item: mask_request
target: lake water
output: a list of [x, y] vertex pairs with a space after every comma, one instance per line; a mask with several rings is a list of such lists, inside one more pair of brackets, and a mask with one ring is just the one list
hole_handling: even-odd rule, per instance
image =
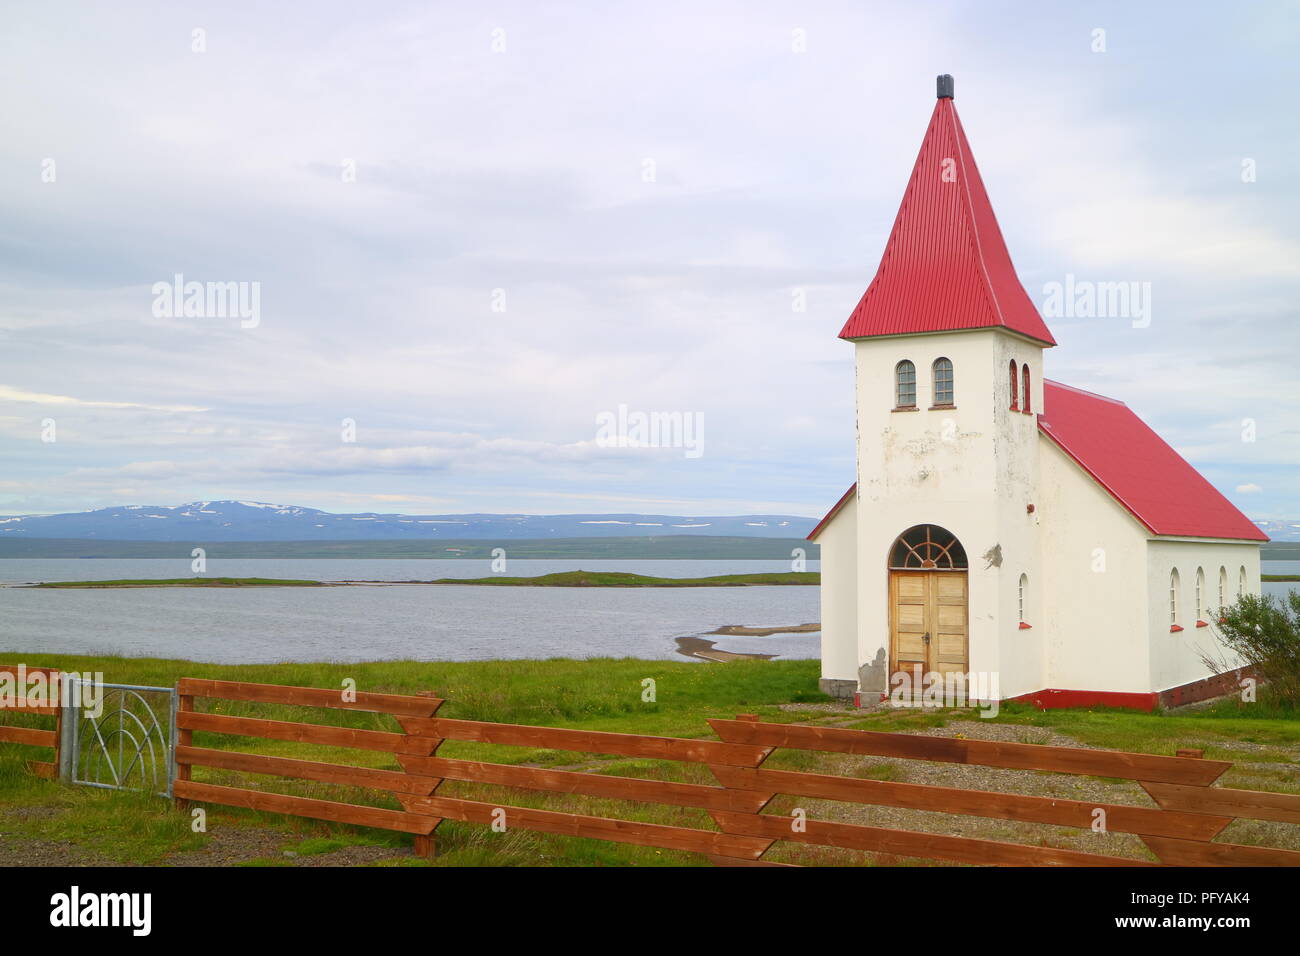
[[[688, 660], [677, 652], [676, 637], [701, 636], [724, 625], [786, 626], [819, 621], [818, 589], [811, 587], [593, 589], [451, 586], [229, 589], [48, 590], [0, 587], [0, 652], [88, 653], [182, 658], [217, 663], [260, 663], [280, 661], [449, 660], [604, 656]], [[490, 561], [462, 559], [340, 560], [323, 559], [208, 560], [208, 575], [340, 580], [402, 581], [491, 575]], [[189, 562], [170, 559], [0, 559], [0, 583], [189, 576]], [[787, 561], [680, 561], [514, 560], [506, 567], [510, 575], [531, 576], [565, 570], [614, 570], [669, 577], [790, 570]], [[710, 637], [723, 650], [773, 654], [782, 658], [817, 658], [819, 633], [751, 637]], [[1300, 573], [1300, 561], [1263, 562], [1264, 573]], [[1280, 596], [1299, 583], [1267, 582], [1263, 592]]]
[[[336, 588], [53, 590], [0, 587], [0, 653], [34, 651], [171, 657], [218, 663], [261, 663], [281, 661], [448, 660], [606, 656], [688, 660], [677, 652], [676, 637], [703, 635], [725, 625], [790, 626], [819, 620], [817, 587], [589, 589], [450, 586], [360, 586]], [[484, 577], [492, 574], [488, 560], [385, 560], [208, 560], [207, 576], [246, 576], [324, 580], [427, 580], [445, 577]], [[132, 559], [1, 559], [0, 583], [189, 576], [189, 561]], [[508, 563], [507, 574], [530, 576], [566, 570], [613, 570], [668, 577], [790, 570], [788, 561], [606, 561], [516, 560]], [[721, 649], [772, 654], [785, 658], [816, 658], [820, 634], [806, 633], [757, 638], [713, 638]]]

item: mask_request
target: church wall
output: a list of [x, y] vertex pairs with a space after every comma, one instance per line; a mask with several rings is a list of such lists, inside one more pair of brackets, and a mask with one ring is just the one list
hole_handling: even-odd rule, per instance
[[[1002, 697], [1039, 689], [1043, 658], [1034, 635], [1024, 640], [1016, 630], [1017, 588], [1022, 571], [1037, 579], [1038, 525], [1028, 510], [1038, 483], [1038, 441], [1035, 415], [1010, 411], [1009, 361], [1030, 362], [1034, 408], [1042, 408], [1041, 348], [1001, 329], [865, 339], [856, 343], [858, 431], [858, 664], [873, 660], [889, 643], [888, 551], [899, 534], [917, 524], [938, 524], [958, 536], [969, 558], [969, 668], [997, 674]], [[895, 411], [894, 368], [901, 359], [911, 360], [917, 368], [917, 411]], [[932, 408], [931, 364], [939, 356], [954, 362], [954, 408]]]
[[[1203, 569], [1205, 577], [1201, 619], [1212, 625], [1217, 621], [1219, 568], [1227, 569], [1226, 604], [1231, 605], [1237, 598], [1241, 567], [1246, 568], [1246, 593], [1260, 594], [1260, 560], [1258, 543], [1155, 539], [1148, 542], [1148, 629], [1150, 636], [1151, 690], [1161, 691], [1207, 677], [1223, 668], [1209, 669], [1201, 660], [1202, 652], [1233, 667], [1241, 663], [1217, 642], [1214, 626], [1196, 627], [1196, 569]], [[1171, 633], [1170, 585], [1171, 572], [1176, 568], [1179, 573], [1177, 622], [1184, 630]]]
[[[837, 696], [850, 696], [857, 688], [858, 667], [857, 628], [857, 550], [856, 546], [857, 516], [857, 497], [851, 497], [818, 535], [817, 542], [820, 547], [821, 584], [820, 588], [821, 616], [821, 632], [822, 690]], [[851, 687], [832, 682], [851, 682]]]
[[1041, 505], [1037, 510], [1043, 534], [1042, 590], [1030, 624], [1041, 633], [1047, 660], [1040, 688], [1146, 693], [1153, 689], [1150, 677], [1146, 529], [1049, 438], [1040, 435], [1040, 460], [1042, 471]]

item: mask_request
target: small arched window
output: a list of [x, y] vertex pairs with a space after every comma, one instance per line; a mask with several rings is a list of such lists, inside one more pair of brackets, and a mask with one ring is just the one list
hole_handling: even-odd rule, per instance
[[1171, 629], [1178, 627], [1179, 605], [1178, 595], [1180, 582], [1177, 568], [1171, 571], [1169, 590], [1169, 609]]
[[916, 408], [916, 373], [914, 364], [910, 361], [904, 360], [896, 365], [896, 408]]
[[1247, 584], [1247, 576], [1245, 567], [1241, 566], [1239, 574], [1239, 578], [1238, 597], [1240, 598], [1246, 594]]
[[889, 568], [897, 570], [963, 570], [968, 568], [967, 557], [963, 547], [952, 533], [941, 527], [933, 525], [918, 525], [909, 529], [897, 538], [890, 551]]
[[932, 366], [933, 380], [933, 406], [953, 406], [954, 399], [953, 365], [949, 359], [941, 357], [935, 360]]
[[1018, 587], [1018, 612], [1019, 622], [1022, 624], [1026, 623], [1027, 593], [1027, 589], [1028, 581], [1027, 574], [1022, 573], [1019, 578]]
[[1019, 410], [1018, 395], [1018, 373], [1016, 361], [1011, 360], [1009, 369], [1010, 393], [1010, 409], [1014, 411]]
[[1022, 400], [1022, 411], [1027, 414], [1032, 412], [1030, 370], [1028, 364], [1024, 364], [1022, 368], [1023, 379]]
[[1195, 617], [1198, 625], [1202, 624], [1204, 620], [1204, 595], [1205, 577], [1203, 569], [1198, 567], [1196, 572], [1195, 585]]
[[1219, 578], [1218, 597], [1218, 601], [1220, 612], [1227, 606], [1227, 600], [1228, 578], [1226, 567], [1221, 566]]

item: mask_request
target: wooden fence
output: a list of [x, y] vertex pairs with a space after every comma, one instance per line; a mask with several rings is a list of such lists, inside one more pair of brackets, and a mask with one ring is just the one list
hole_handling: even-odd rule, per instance
[[52, 728], [0, 723], [0, 743], [9, 743], [53, 750], [53, 761], [29, 760], [26, 767], [37, 776], [53, 779], [58, 776], [62, 725], [61, 710], [58, 699], [59, 673], [56, 669], [0, 664], [0, 681], [17, 682], [20, 673], [43, 675], [51, 693], [46, 699], [32, 700], [24, 696], [0, 698], [0, 714], [32, 715], [51, 719]]
[[[1300, 851], [1213, 841], [1237, 817], [1300, 824], [1300, 796], [1212, 787], [1231, 764], [1187, 752], [1171, 756], [767, 723], [750, 716], [708, 721], [719, 740], [676, 738], [438, 718], [442, 699], [367, 693], [345, 702], [339, 691], [190, 679], [180, 681], [177, 797], [414, 833], [417, 853], [432, 855], [434, 830], [446, 819], [700, 853], [719, 865], [781, 865], [761, 858], [778, 840], [957, 863], [1007, 865], [1143, 866], [1157, 863], [1075, 850], [812, 819], [798, 820], [762, 811], [780, 795], [1090, 829], [1101, 809], [1108, 832], [1136, 834], [1163, 865], [1299, 866]], [[1139, 782], [1157, 805], [1145, 807], [762, 768], [765, 761], [779, 748], [1127, 779]], [[704, 764], [718, 785], [666, 781], [439, 757], [436, 752], [445, 740]], [[438, 795], [444, 780], [706, 810], [717, 830], [677, 826]], [[403, 809], [391, 810], [191, 781], [192, 765], [378, 789], [391, 794]], [[388, 752], [402, 768], [401, 772], [193, 747], [193, 732], [211, 732]], [[402, 733], [364, 730], [196, 712], [196, 698], [350, 709], [392, 715]]]
[[[1236, 817], [1300, 824], [1300, 796], [1212, 786], [1232, 764], [1188, 751], [1170, 756], [761, 722], [751, 715], [708, 721], [718, 739], [675, 738], [441, 718], [439, 698], [332, 690], [186, 678], [178, 684], [176, 770], [173, 793], [180, 806], [196, 801], [412, 833], [418, 855], [433, 856], [435, 830], [444, 819], [698, 853], [720, 865], [786, 865], [762, 858], [779, 841], [965, 864], [1087, 866], [1298, 866], [1300, 851], [1215, 841]], [[1139, 782], [1155, 805], [1138, 806], [765, 768], [764, 764], [778, 748], [1124, 779]], [[1063, 848], [765, 813], [776, 795], [1089, 829], [1102, 810], [1107, 832], [1136, 834], [1160, 863]], [[705, 765], [716, 784], [680, 782], [442, 757], [437, 752], [446, 740]], [[444, 780], [702, 810], [715, 825], [708, 829], [469, 799], [438, 793]], [[393, 770], [195, 746], [195, 732], [386, 753], [402, 768]], [[195, 780], [192, 767], [376, 790], [399, 806], [387, 808]], [[204, 700], [369, 712], [395, 722], [399, 730], [378, 730], [215, 713], [195, 705]], [[0, 740], [56, 746], [56, 733], [0, 728]]]

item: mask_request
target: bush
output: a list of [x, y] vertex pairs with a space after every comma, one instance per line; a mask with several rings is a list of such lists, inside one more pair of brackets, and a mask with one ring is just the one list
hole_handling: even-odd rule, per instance
[[1284, 601], [1270, 596], [1244, 595], [1232, 606], [1223, 610], [1217, 629], [1222, 645], [1236, 654], [1245, 665], [1252, 668], [1256, 677], [1270, 686], [1271, 694], [1281, 705], [1300, 710], [1300, 593], [1292, 589]]

